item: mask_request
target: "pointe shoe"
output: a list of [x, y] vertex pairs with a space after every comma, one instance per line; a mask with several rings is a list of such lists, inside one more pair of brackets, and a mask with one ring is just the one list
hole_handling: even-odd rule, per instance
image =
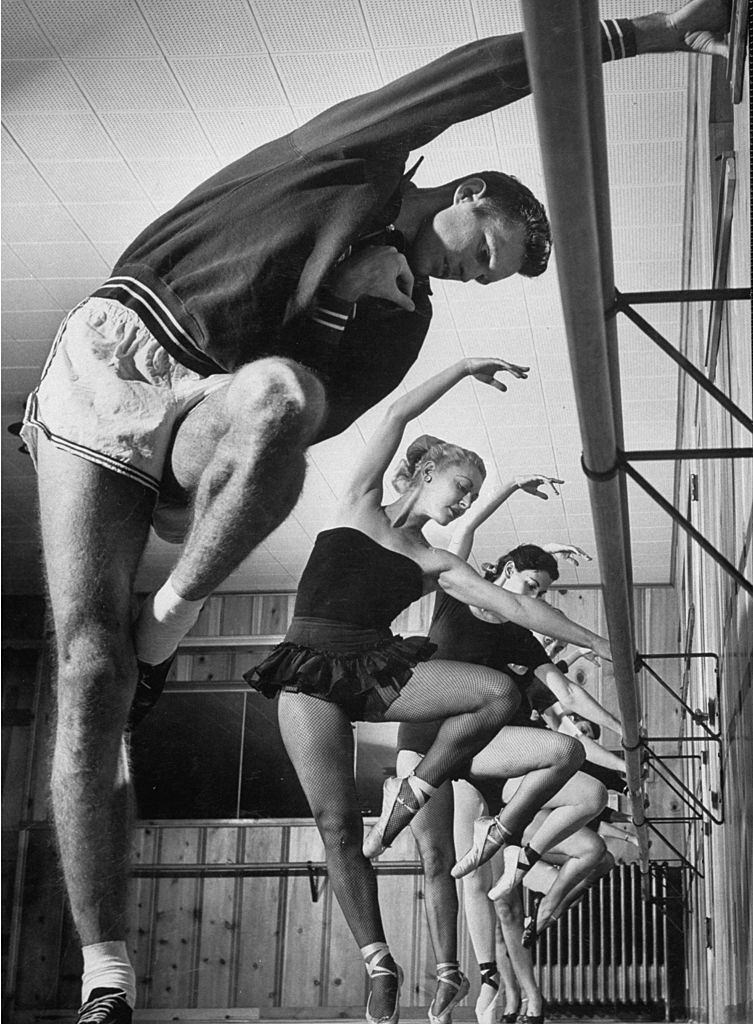
[[539, 908], [544, 895], [543, 893], [536, 892], [532, 892], [532, 909], [531, 916], [525, 921], [521, 941], [522, 947], [528, 949], [533, 946], [538, 936], [537, 924]]
[[502, 874], [495, 884], [488, 892], [488, 898], [493, 901], [510, 895], [517, 886], [516, 876], [521, 848], [517, 846], [505, 846], [503, 853], [504, 868]]
[[400, 1013], [400, 992], [404, 977], [404, 973], [402, 969], [399, 965], [395, 964], [395, 970], [383, 966], [378, 962], [370, 971], [370, 978], [389, 976], [396, 977], [398, 982], [394, 1008], [392, 1014], [388, 1017], [376, 1017], [370, 1012], [371, 996], [371, 992], [367, 1001], [365, 1013], [365, 1019], [368, 1024], [398, 1024]]
[[[465, 998], [470, 988], [470, 982], [466, 976], [456, 969], [438, 970], [437, 978], [438, 982], [443, 982], [454, 987], [456, 992], [449, 1004], [437, 1015], [432, 1012], [433, 1000], [428, 1010], [428, 1018], [429, 1024], [452, 1024], [452, 1010]], [[458, 975], [460, 981], [456, 982], [449, 976], [454, 974]]]
[[[479, 1008], [478, 1001], [474, 1010], [477, 1024], [495, 1024], [496, 1018], [497, 996], [495, 995], [493, 1001], [488, 1005], [482, 1009]], [[513, 1019], [517, 1021], [517, 1010]]]
[[458, 878], [465, 876], [490, 859], [505, 843], [505, 837], [500, 828], [496, 817], [484, 816], [474, 820], [472, 846], [462, 858], [451, 869], [451, 877]]
[[[379, 856], [388, 846], [384, 841], [384, 834], [393, 813], [396, 804], [400, 804], [413, 816], [418, 812], [436, 789], [412, 773], [404, 778], [390, 777], [386, 780], [383, 786], [383, 800], [380, 816], [364, 839], [362, 849], [363, 855], [369, 859]], [[403, 782], [407, 782], [416, 799], [417, 807], [411, 807], [399, 796]]]

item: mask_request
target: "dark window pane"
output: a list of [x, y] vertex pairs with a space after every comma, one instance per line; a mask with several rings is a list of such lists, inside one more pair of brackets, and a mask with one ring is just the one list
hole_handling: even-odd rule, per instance
[[396, 750], [398, 723], [379, 723], [359, 722], [357, 726], [356, 739], [357, 745], [356, 762], [357, 766], [356, 781], [361, 812], [365, 814], [379, 814], [381, 810], [383, 782], [387, 776], [395, 775]]
[[132, 744], [132, 756], [138, 815], [143, 818], [232, 818], [237, 816], [238, 778], [245, 693], [166, 693], [134, 733]]
[[240, 816], [244, 818], [285, 817], [311, 817], [311, 812], [292, 765], [285, 750], [279, 730], [277, 715], [277, 700], [270, 700], [258, 693], [251, 691], [248, 696], [243, 754], [241, 787]]

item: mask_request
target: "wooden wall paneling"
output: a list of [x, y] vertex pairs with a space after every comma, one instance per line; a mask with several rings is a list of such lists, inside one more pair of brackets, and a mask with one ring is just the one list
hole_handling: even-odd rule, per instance
[[262, 635], [281, 635], [285, 633], [292, 617], [295, 594], [258, 594], [255, 599], [254, 620], [254, 633]]
[[[197, 982], [196, 944], [201, 914], [201, 879], [197, 877], [165, 876], [159, 878], [156, 886], [152, 968], [153, 980], [150, 1005], [154, 1007], [194, 1007]], [[203, 857], [202, 829], [196, 827], [163, 827], [160, 844], [160, 864], [197, 864]]]
[[[418, 937], [426, 927], [424, 915], [408, 913], [408, 909], [414, 906], [417, 899], [416, 876], [411, 873], [379, 875], [379, 900], [386, 937], [395, 958], [405, 970], [405, 1003], [409, 1006], [422, 1006], [428, 1004], [433, 995], [435, 963], [430, 944], [418, 941]], [[387, 864], [394, 861], [413, 862], [417, 860], [416, 846], [410, 829], [405, 829], [379, 858], [378, 864]]]
[[62, 879], [59, 871], [52, 832], [46, 828], [29, 829], [21, 918], [23, 927], [20, 935], [15, 990], [15, 1005], [17, 1009], [48, 1007], [55, 1005], [57, 996], [64, 900]]
[[[308, 876], [291, 876], [283, 881], [285, 900], [283, 949], [284, 957], [281, 994], [281, 1006], [322, 1006], [323, 979], [322, 975], [323, 945], [326, 935], [325, 902], [321, 897], [313, 903]], [[305, 862], [309, 860], [324, 860], [323, 849], [315, 827], [302, 826], [290, 830], [289, 841], [286, 858], [293, 862]]]
[[222, 606], [220, 630], [222, 635], [227, 637], [250, 635], [254, 632], [253, 625], [253, 617], [254, 607], [258, 600], [257, 595], [247, 594], [227, 594], [222, 596]]
[[[126, 941], [128, 952], [136, 974], [137, 984], [137, 1006], [147, 1006], [151, 1005], [154, 930], [156, 909], [155, 904], [159, 883], [155, 877], [131, 876], [127, 909]], [[131, 859], [133, 865], [151, 865], [159, 862], [161, 830], [157, 826], [141, 825], [132, 830]]]
[[223, 649], [194, 652], [191, 656], [188, 668], [189, 674], [185, 679], [196, 682], [215, 681], [224, 682], [231, 678], [232, 652]]
[[212, 595], [204, 605], [196, 623], [189, 633], [188, 637], [220, 636], [223, 604], [223, 595]]
[[361, 1005], [367, 997], [366, 974], [363, 959], [348, 926], [335, 896], [330, 881], [322, 887], [322, 896], [327, 902], [327, 914], [328, 924], [324, 962], [324, 1005], [332, 1007], [351, 1007]]
[[[198, 942], [198, 958], [199, 969], [196, 1005], [200, 1007], [228, 1007], [236, 987], [236, 967], [237, 941], [240, 907], [236, 905], [236, 886], [233, 877], [210, 877], [204, 878]], [[235, 827], [210, 827], [205, 828], [205, 857], [208, 865], [237, 864], [239, 853], [239, 829]]]
[[[286, 880], [279, 876], [242, 877], [240, 884], [238, 940], [237, 947], [237, 984], [231, 1005], [251, 1007], [279, 1006], [282, 962], [285, 957], [285, 934], [281, 927], [287, 893]], [[283, 825], [245, 826], [242, 831], [242, 862], [278, 864], [288, 858], [287, 828]]]

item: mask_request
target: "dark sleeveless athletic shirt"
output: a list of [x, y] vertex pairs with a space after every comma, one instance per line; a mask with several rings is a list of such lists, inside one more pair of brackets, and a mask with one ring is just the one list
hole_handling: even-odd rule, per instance
[[417, 563], [407, 556], [386, 548], [361, 531], [348, 527], [338, 527], [319, 533], [300, 582], [294, 609], [294, 617], [325, 619], [387, 631], [391, 622], [407, 607], [422, 596], [423, 588], [422, 572]]

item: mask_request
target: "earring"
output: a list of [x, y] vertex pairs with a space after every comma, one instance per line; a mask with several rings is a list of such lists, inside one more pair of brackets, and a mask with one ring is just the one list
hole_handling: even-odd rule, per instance
[[431, 474], [429, 473], [424, 473], [424, 478], [426, 482], [430, 482], [432, 478]]

